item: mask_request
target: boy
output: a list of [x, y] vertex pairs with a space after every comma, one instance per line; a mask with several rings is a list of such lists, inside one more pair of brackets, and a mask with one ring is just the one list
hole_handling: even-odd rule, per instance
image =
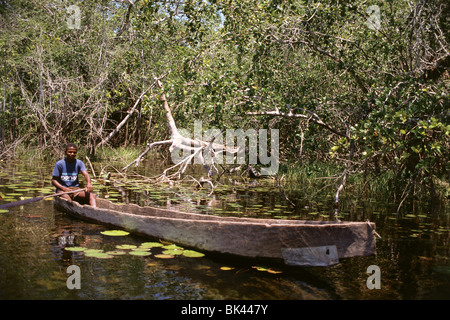
[[93, 189], [90, 177], [84, 164], [80, 159], [76, 159], [77, 151], [77, 145], [70, 143], [66, 146], [65, 153], [66, 157], [63, 159], [56, 162], [52, 176], [52, 183], [57, 189], [57, 191], [68, 192], [79, 187], [78, 174], [81, 172], [85, 178], [86, 182], [86, 189], [74, 195], [65, 194], [60, 196], [70, 201], [75, 200], [80, 200], [89, 201], [90, 206], [96, 207], [96, 195], [92, 193]]

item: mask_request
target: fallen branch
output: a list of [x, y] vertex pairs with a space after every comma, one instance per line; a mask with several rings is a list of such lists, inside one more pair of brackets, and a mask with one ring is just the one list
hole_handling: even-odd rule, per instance
[[96, 179], [96, 176], [95, 171], [90, 160], [88, 156], [85, 157], [91, 169], [92, 173], [94, 179]]
[[151, 148], [157, 145], [170, 144], [172, 143], [172, 140], [166, 140], [162, 141], [158, 141], [153, 143], [148, 144], [148, 145], [147, 149], [143, 152], [134, 160], [129, 164], [122, 169], [122, 171], [126, 171], [132, 164], [135, 164], [135, 167], [139, 166], [140, 162], [145, 155], [149, 152]]
[[117, 126], [108, 136], [99, 143], [97, 144], [97, 148], [110, 141], [113, 136], [119, 132], [119, 131], [125, 124], [129, 119], [136, 109], [139, 104], [142, 100], [145, 94], [155, 86], [160, 84], [160, 79], [164, 78], [168, 73], [158, 79], [157, 77], [150, 87], [146, 90], [144, 90], [138, 98], [133, 106], [126, 116]]
[[137, 106], [138, 106], [145, 94], [148, 90], [146, 90], [142, 92], [142, 93], [136, 101], [134, 105], [127, 115], [117, 126], [108, 136], [99, 143], [97, 144], [96, 148], [98, 148], [105, 144], [105, 143], [109, 142], [114, 135], [117, 134], [122, 127], [128, 120], [134, 112]]
[[[188, 155], [172, 166], [164, 170], [159, 177], [160, 180], [174, 179], [175, 178], [179, 179], [186, 169], [188, 164], [195, 158], [199, 159], [200, 163], [208, 170], [208, 175], [212, 176], [212, 171], [211, 167], [217, 171], [214, 162], [217, 156], [224, 153], [233, 154], [237, 154], [239, 150], [238, 148], [232, 148], [219, 144], [213, 143], [217, 136], [221, 134], [223, 130], [209, 141], [204, 141], [196, 139], [187, 138], [180, 133], [177, 127], [164, 93], [161, 93], [161, 99], [168, 123], [169, 131], [171, 138], [168, 140], [159, 141], [150, 143], [145, 151], [139, 155], [140, 156], [121, 170], [126, 171], [133, 163], [137, 167], [144, 156], [154, 145], [171, 144], [169, 149], [171, 153], [176, 152], [181, 150], [188, 153]], [[155, 79], [154, 83], [158, 88], [163, 89], [160, 79]], [[210, 163], [208, 163], [203, 156], [203, 154], [211, 154]], [[168, 173], [172, 170], [178, 168], [176, 172], [169, 175]]]

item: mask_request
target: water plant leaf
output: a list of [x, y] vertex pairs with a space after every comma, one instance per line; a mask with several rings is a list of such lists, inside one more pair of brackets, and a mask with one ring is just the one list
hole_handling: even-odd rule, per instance
[[232, 270], [235, 268], [233, 267], [229, 267], [224, 266], [220, 267], [220, 270], [227, 271]]
[[132, 251], [150, 251], [150, 248], [142, 247], [136, 247], [138, 248], [133, 248]]
[[103, 250], [99, 249], [88, 249], [84, 250], [85, 255], [86, 254], [90, 254], [99, 253], [103, 252]]
[[79, 252], [87, 250], [87, 248], [86, 247], [82, 247], [77, 246], [73, 247], [65, 247], [65, 250], [70, 251], [74, 251]]
[[180, 249], [182, 250], [183, 248], [173, 244], [169, 244], [171, 245], [166, 245], [162, 246], [162, 248], [170, 250], [179, 249], [180, 251]]
[[266, 271], [269, 273], [273, 274], [277, 274], [282, 273], [282, 271], [276, 270], [270, 268]]
[[115, 250], [111, 251], [107, 251], [106, 253], [110, 255], [123, 255], [127, 253], [127, 252], [120, 250]]
[[88, 257], [92, 257], [102, 259], [109, 259], [114, 257], [114, 256], [104, 252], [92, 252], [84, 254], [86, 255], [84, 256]]
[[141, 247], [146, 248], [160, 247], [165, 246], [161, 243], [157, 242], [145, 242], [141, 244]]
[[153, 256], [157, 257], [155, 258], [166, 259], [170, 259], [175, 257], [173, 255], [165, 254], [157, 254]]
[[22, 196], [22, 193], [12, 192], [14, 193], [8, 193], [5, 195], [10, 196]]
[[151, 253], [147, 251], [138, 250], [134, 250], [129, 252], [130, 255], [141, 256], [147, 256], [151, 255]]
[[204, 254], [203, 253], [191, 250], [184, 250], [183, 252], [183, 256], [195, 258], [200, 257], [202, 257], [206, 255]]
[[116, 245], [116, 248], [119, 249], [125, 250], [130, 249], [134, 249], [138, 247], [135, 245], [123, 244], [121, 245]]
[[259, 271], [266, 271], [269, 269], [259, 266], [253, 266], [251, 267]]
[[127, 232], [123, 230], [105, 230], [107, 231], [102, 231], [101, 234], [111, 236], [124, 236], [129, 235], [129, 232]]
[[170, 249], [172, 250], [165, 250], [161, 253], [165, 254], [174, 255], [179, 255], [183, 254], [184, 250], [174, 249]]

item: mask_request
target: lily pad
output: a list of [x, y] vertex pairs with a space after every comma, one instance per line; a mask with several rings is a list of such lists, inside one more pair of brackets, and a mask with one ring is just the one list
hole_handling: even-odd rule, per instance
[[182, 250], [183, 248], [173, 244], [169, 245], [166, 245], [162, 246], [162, 248], [170, 250], [176, 250], [174, 249]]
[[179, 255], [183, 254], [184, 250], [173, 249], [171, 250], [165, 250], [161, 253], [165, 254], [174, 255]]
[[141, 247], [146, 248], [160, 247], [165, 246], [161, 243], [157, 242], [145, 242], [141, 244]]
[[151, 255], [151, 253], [147, 251], [135, 250], [129, 252], [130, 255], [141, 256], [147, 256]]
[[203, 254], [203, 253], [191, 250], [184, 250], [183, 253], [183, 255], [187, 257], [196, 258], [205, 256], [205, 254]]
[[235, 268], [233, 267], [229, 267], [223, 266], [219, 269], [225, 271], [233, 270]]
[[81, 247], [75, 246], [77, 247], [65, 247], [65, 250], [70, 251], [71, 251], [79, 252], [84, 251], [88, 249], [85, 247]]
[[156, 258], [165, 259], [170, 259], [175, 257], [173, 255], [165, 254], [156, 254], [155, 256]]
[[21, 196], [22, 194], [23, 193], [14, 192], [12, 193], [8, 193], [5, 195], [10, 196]]
[[113, 258], [113, 255], [111, 255], [107, 253], [103, 252], [93, 252], [89, 253], [86, 253], [85, 256], [90, 257], [92, 257], [102, 259], [108, 259]]
[[101, 234], [111, 236], [124, 236], [129, 235], [129, 232], [128, 232], [121, 230], [105, 230], [107, 231], [102, 231]]
[[84, 253], [88, 254], [101, 253], [104, 251], [100, 249], [86, 249], [85, 251], [84, 249]]
[[282, 271], [276, 270], [270, 268], [266, 271], [269, 273], [273, 274], [277, 274], [282, 273]]
[[122, 245], [116, 245], [116, 247], [117, 249], [128, 250], [137, 248], [137, 246], [135, 245], [124, 244]]
[[114, 250], [112, 251], [105, 252], [108, 254], [111, 255], [125, 255], [127, 252], [120, 250]]
[[150, 248], [142, 247], [136, 247], [138, 248], [133, 248], [132, 251], [150, 251]]
[[256, 269], [258, 271], [266, 271], [269, 269], [259, 266], [252, 266], [252, 268]]

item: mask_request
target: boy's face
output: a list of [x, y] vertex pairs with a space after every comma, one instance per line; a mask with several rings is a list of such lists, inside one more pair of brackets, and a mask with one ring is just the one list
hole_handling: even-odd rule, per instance
[[71, 147], [69, 147], [66, 151], [66, 159], [70, 162], [72, 162], [75, 158], [77, 154], [77, 148]]

